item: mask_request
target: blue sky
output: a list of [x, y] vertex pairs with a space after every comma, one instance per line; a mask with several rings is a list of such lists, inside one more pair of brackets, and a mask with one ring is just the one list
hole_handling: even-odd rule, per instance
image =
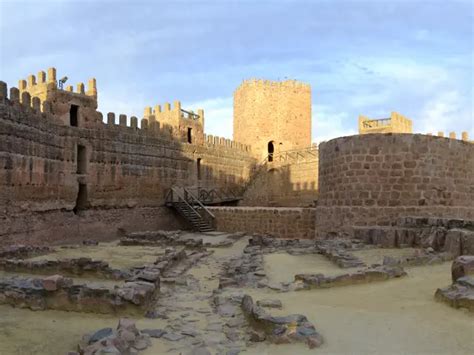
[[359, 1], [355, 0], [307, 1], [191, 1], [17, 1], [0, 0], [0, 79], [15, 87], [19, 79], [52, 66], [58, 68], [58, 77], [68, 75], [71, 85], [96, 76], [99, 90], [99, 111], [141, 116], [144, 107], [179, 100], [188, 109], [204, 108], [206, 117], [206, 133], [232, 137], [232, 95], [236, 87], [246, 78], [297, 79], [311, 84], [313, 107], [313, 141], [320, 141], [357, 132], [357, 118], [360, 113], [375, 118], [388, 117], [391, 111], [397, 111], [413, 119], [415, 132], [467, 131], [474, 137], [473, 85], [473, 1], [431, 0]]

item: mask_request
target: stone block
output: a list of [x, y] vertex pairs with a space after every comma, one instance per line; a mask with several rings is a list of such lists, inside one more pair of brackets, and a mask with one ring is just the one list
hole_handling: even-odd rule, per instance
[[455, 282], [460, 278], [466, 276], [474, 276], [474, 255], [464, 255], [456, 258], [453, 262], [451, 270], [452, 274], [452, 281]]

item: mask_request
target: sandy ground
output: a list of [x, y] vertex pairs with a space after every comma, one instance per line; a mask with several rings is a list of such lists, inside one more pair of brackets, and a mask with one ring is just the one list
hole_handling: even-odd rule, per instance
[[164, 253], [164, 248], [152, 246], [129, 246], [125, 247], [118, 245], [118, 242], [110, 242], [108, 243], [101, 243], [97, 246], [81, 246], [73, 248], [65, 248], [57, 247], [56, 252], [29, 259], [32, 260], [51, 260], [71, 258], [88, 257], [94, 260], [102, 260], [108, 262], [110, 267], [115, 268], [128, 268], [143, 265], [155, 261], [158, 256]]
[[[281, 299], [284, 306], [282, 310], [272, 310], [271, 313], [285, 315], [292, 313], [305, 314], [326, 340], [321, 348], [310, 350], [301, 344], [287, 345], [274, 345], [262, 343], [247, 349], [244, 354], [278, 355], [283, 354], [446, 354], [471, 354], [474, 347], [474, 316], [462, 310], [456, 310], [433, 300], [435, 289], [450, 284], [450, 262], [439, 265], [407, 268], [408, 277], [372, 284], [284, 293], [278, 293], [270, 290], [252, 289], [240, 290], [252, 295], [254, 299], [273, 298]], [[49, 355], [64, 354], [73, 349], [79, 340], [85, 333], [105, 327], [115, 327], [119, 316], [53, 311], [37, 312], [0, 305], [0, 355], [22, 354]], [[334, 274], [348, 271], [339, 268], [320, 255], [308, 255], [296, 256], [281, 253], [265, 256], [265, 270], [273, 282], [290, 281], [295, 273], [308, 272]], [[77, 249], [61, 249], [54, 257], [68, 257], [84, 255], [104, 259], [120, 267], [143, 264], [154, 259], [162, 250], [151, 247], [122, 247], [107, 243], [98, 247], [81, 247]], [[204, 292], [210, 292], [217, 287], [218, 270], [212, 269], [217, 263], [239, 253], [247, 241], [242, 239], [231, 248], [216, 248], [213, 261], [189, 271], [200, 280]], [[379, 249], [360, 252], [356, 255], [365, 260], [379, 260], [381, 255], [400, 255], [414, 251]], [[175, 351], [168, 351], [174, 344], [162, 339], [153, 339], [153, 346], [145, 351], [144, 355], [161, 354], [179, 354]], [[138, 328], [163, 328], [167, 323], [163, 319], [142, 319], [137, 322]], [[190, 299], [186, 305], [191, 308], [208, 307], [208, 301]], [[198, 321], [196, 327], [204, 326], [203, 321]]]

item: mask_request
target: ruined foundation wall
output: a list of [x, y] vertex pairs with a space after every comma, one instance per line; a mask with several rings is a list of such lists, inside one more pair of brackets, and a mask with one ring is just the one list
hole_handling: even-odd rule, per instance
[[211, 212], [215, 215], [216, 227], [218, 231], [233, 232], [237, 232], [241, 231], [251, 234], [255, 233], [260, 234], [267, 234], [279, 238], [313, 238], [315, 225], [315, 208], [283, 208], [261, 207], [210, 207]]
[[304, 207], [313, 206], [318, 196], [318, 161], [316, 161], [288, 164], [270, 163], [257, 171], [254, 175], [246, 189], [242, 200], [238, 205], [245, 206], [273, 206]]
[[[116, 231], [118, 221], [124, 227], [146, 223], [146, 214], [141, 217], [140, 209], [156, 208], [151, 215], [164, 220], [152, 222], [159, 228], [176, 228], [176, 221], [169, 224], [170, 220], [162, 211], [166, 189], [174, 185], [186, 186], [195, 185], [240, 186], [246, 182], [254, 160], [244, 146], [220, 145], [220, 141], [198, 145], [184, 143], [175, 139], [168, 133], [153, 127], [141, 128], [127, 126], [122, 118], [119, 123], [102, 124], [97, 128], [72, 127], [60, 124], [50, 115], [30, 106], [28, 102], [20, 103], [17, 96], [13, 95], [12, 101], [0, 96], [0, 239], [5, 239], [7, 235], [23, 238], [27, 233], [34, 240], [35, 235], [47, 238], [46, 228], [55, 229], [64, 215], [64, 221], [71, 222], [56, 230], [64, 233], [63, 238], [72, 238], [81, 234], [79, 226], [95, 222], [96, 217], [104, 220], [102, 232], [88, 237], [98, 238]], [[74, 216], [73, 209], [79, 205], [84, 210]], [[202, 159], [199, 177], [197, 165], [198, 157]], [[88, 219], [86, 211], [90, 211], [92, 219]], [[109, 223], [107, 218], [109, 214], [114, 217]]]
[[399, 217], [409, 216], [472, 219], [474, 215], [474, 145], [463, 141], [423, 135], [401, 134], [372, 134], [338, 138], [320, 145], [319, 187], [319, 197], [317, 211], [317, 230], [322, 231], [351, 231], [352, 226], [385, 226], [394, 224]]

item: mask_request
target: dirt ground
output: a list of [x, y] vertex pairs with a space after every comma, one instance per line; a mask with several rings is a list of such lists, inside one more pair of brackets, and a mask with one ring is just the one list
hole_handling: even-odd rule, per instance
[[[281, 300], [284, 307], [280, 310], [272, 310], [272, 314], [281, 315], [300, 313], [307, 316], [324, 338], [324, 344], [319, 348], [310, 350], [304, 344], [276, 345], [264, 342], [248, 346], [242, 353], [247, 354], [399, 354], [471, 354], [474, 347], [474, 316], [462, 310], [457, 310], [435, 301], [433, 296], [436, 289], [450, 284], [450, 261], [442, 264], [407, 268], [407, 277], [382, 282], [351, 286], [281, 293], [267, 289], [238, 289], [257, 299], [271, 298]], [[119, 316], [55, 311], [34, 311], [2, 305], [0, 309], [0, 355], [23, 354], [47, 355], [64, 354], [74, 349], [83, 335], [100, 328], [116, 326]], [[230, 247], [213, 249], [215, 253], [187, 272], [199, 285], [196, 292], [175, 296], [174, 307], [166, 307], [170, 319], [137, 319], [138, 328], [163, 328], [175, 319], [183, 318], [184, 313], [193, 318], [194, 327], [205, 334], [209, 324], [216, 321], [209, 305], [213, 292], [218, 286], [218, 278], [222, 264], [232, 256], [239, 255], [248, 241], [244, 238]], [[104, 243], [100, 245], [66, 249], [38, 258], [56, 258], [86, 256], [109, 261], [113, 267], [130, 267], [150, 262], [163, 252], [163, 248], [120, 246], [115, 243]], [[295, 274], [305, 272], [333, 275], [345, 272], [320, 254], [290, 255], [283, 252], [264, 256], [265, 271], [270, 281], [279, 282], [291, 281]], [[142, 354], [186, 354], [188, 345], [180, 346], [173, 342], [161, 338], [152, 340], [152, 346]], [[383, 255], [398, 256], [406, 255], [413, 250], [371, 249], [357, 252], [357, 256], [366, 262], [380, 261]], [[208, 337], [219, 336], [209, 332]]]

